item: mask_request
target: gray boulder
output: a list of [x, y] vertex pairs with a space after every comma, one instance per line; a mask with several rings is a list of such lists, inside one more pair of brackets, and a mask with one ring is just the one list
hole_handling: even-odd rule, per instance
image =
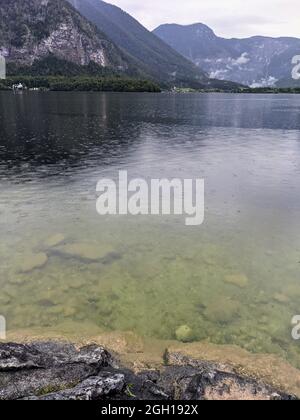
[[103, 348], [96, 345], [92, 345], [77, 349], [73, 344], [54, 342], [38, 342], [26, 345], [12, 343], [8, 344], [0, 344], [0, 400], [7, 400], [167, 400], [294, 400], [295, 396], [284, 393], [256, 380], [239, 375], [229, 366], [194, 360], [180, 354], [168, 354], [166, 361], [167, 365], [156, 371], [144, 371], [137, 373], [119, 367], [111, 355]]

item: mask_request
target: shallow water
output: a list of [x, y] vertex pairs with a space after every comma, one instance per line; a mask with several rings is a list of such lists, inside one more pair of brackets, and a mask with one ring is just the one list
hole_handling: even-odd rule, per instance
[[[135, 331], [143, 336], [174, 340], [177, 328], [186, 324], [191, 330], [190, 340], [207, 340], [219, 344], [236, 344], [253, 352], [278, 354], [300, 367], [300, 344], [291, 339], [291, 318], [300, 312], [300, 201], [299, 194], [300, 172], [300, 96], [203, 94], [187, 95], [158, 94], [30, 93], [21, 94], [0, 93], [0, 269], [0, 313], [7, 317], [8, 329], [53, 328], [64, 331], [72, 321], [111, 330]], [[119, 169], [127, 169], [130, 177], [157, 178], [204, 178], [206, 187], [205, 224], [199, 227], [185, 227], [183, 217], [131, 216], [100, 217], [96, 212], [96, 182], [103, 177], [116, 178]], [[77, 242], [110, 257], [92, 262], [60, 252], [64, 247]], [[41, 263], [39, 268], [22, 270], [25, 261], [40, 253], [47, 254], [48, 260]], [[64, 241], [53, 247], [44, 242], [56, 234], [63, 235]]]

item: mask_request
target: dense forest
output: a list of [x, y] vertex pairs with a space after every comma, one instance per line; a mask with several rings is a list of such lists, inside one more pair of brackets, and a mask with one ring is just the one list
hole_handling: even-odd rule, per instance
[[18, 84], [20, 83], [27, 89], [37, 89], [55, 91], [101, 91], [124, 92], [160, 92], [160, 87], [154, 83], [146, 80], [140, 80], [127, 78], [115, 77], [52, 77], [54, 76], [44, 77], [19, 76], [17, 77], [11, 77], [4, 80], [0, 81], [0, 90], [10, 90], [14, 84]]
[[216, 88], [196, 90], [191, 88], [174, 88], [172, 92], [179, 93], [195, 93], [199, 92], [206, 93], [225, 93], [248, 94], [300, 94], [300, 87], [282, 88], [269, 87], [255, 88], [247, 87], [238, 88], [227, 90]]
[[266, 94], [285, 94], [283, 93], [292, 94], [300, 94], [300, 87], [290, 87], [284, 88], [268, 87], [256, 88], [252, 88], [248, 87], [250, 88], [245, 88], [241, 89], [242, 94], [243, 93], [247, 93]]
[[[77, 91], [132, 92], [161, 92], [162, 88], [156, 83], [146, 80], [142, 80], [130, 78], [124, 78], [116, 75], [111, 77], [107, 76], [96, 77], [86, 76], [76, 76], [72, 77], [58, 76], [36, 76], [36, 77], [24, 75], [25, 76], [13, 76], [9, 77], [5, 80], [0, 80], [0, 91], [11, 90], [13, 85], [21, 83], [25, 89], [35, 89], [51, 91]], [[300, 87], [288, 88], [273, 88], [269, 87], [261, 88], [252, 88], [248, 88], [234, 89], [230, 91], [231, 93], [258, 94], [300, 94]], [[199, 90], [179, 88], [173, 88], [171, 92], [178, 93], [203, 93], [207, 92], [212, 93], [217, 93], [230, 92], [220, 89], [203, 89]]]

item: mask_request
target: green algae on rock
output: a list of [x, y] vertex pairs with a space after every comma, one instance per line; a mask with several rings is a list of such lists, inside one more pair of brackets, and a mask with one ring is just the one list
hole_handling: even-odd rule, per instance
[[105, 245], [94, 243], [77, 242], [77, 243], [69, 244], [58, 248], [57, 251], [61, 254], [68, 257], [80, 259], [80, 260], [90, 262], [98, 262], [104, 259], [114, 252], [114, 249], [109, 245], [105, 244]]
[[285, 304], [289, 302], [290, 301], [289, 297], [281, 293], [276, 293], [273, 297], [274, 301], [276, 301], [278, 303]]
[[44, 245], [47, 248], [52, 248], [62, 244], [65, 240], [65, 236], [62, 234], [58, 233], [51, 236], [45, 240]]
[[231, 275], [227, 275], [224, 280], [226, 284], [227, 283], [241, 288], [244, 288], [248, 286], [249, 281], [246, 275], [244, 274], [233, 274]]
[[11, 301], [10, 295], [9, 297], [7, 294], [3, 294], [3, 292], [0, 297], [0, 306], [6, 305], [10, 303]]
[[192, 329], [187, 325], [182, 325], [177, 329], [175, 334], [178, 341], [185, 342], [189, 342], [193, 340], [194, 336]]
[[204, 314], [210, 321], [218, 323], [229, 323], [236, 319], [240, 311], [241, 307], [239, 303], [235, 301], [230, 298], [220, 297], [222, 298], [217, 299], [207, 306], [204, 312]]
[[48, 256], [44, 253], [40, 253], [36, 254], [31, 254], [23, 257], [23, 261], [20, 265], [19, 271], [22, 273], [28, 273], [36, 269], [38, 269], [44, 267], [48, 261]]
[[[63, 226], [57, 227], [57, 231], [72, 239], [47, 251], [49, 256], [49, 262], [42, 270], [35, 270], [28, 274], [16, 273], [14, 255], [26, 255], [26, 249], [37, 249], [49, 235], [42, 232], [31, 240], [17, 244], [13, 252], [7, 253], [7, 263], [4, 267], [2, 294], [9, 297], [11, 301], [2, 306], [2, 310], [10, 321], [10, 328], [57, 328], [65, 321], [79, 323], [87, 321], [103, 330], [132, 331], [143, 336], [166, 340], [174, 339], [176, 330], [182, 325], [188, 325], [194, 333], [193, 341], [207, 340], [217, 344], [234, 344], [256, 353], [274, 353], [283, 358], [287, 358], [296, 366], [300, 366], [300, 353], [295, 342], [287, 342], [290, 331], [290, 312], [297, 303], [297, 295], [293, 294], [295, 287], [288, 289], [293, 281], [289, 278], [284, 288], [281, 282], [282, 275], [274, 278], [274, 282], [267, 287], [264, 275], [269, 277], [269, 267], [263, 266], [266, 272], [253, 273], [243, 261], [239, 264], [226, 255], [226, 249], [204, 238], [201, 247], [190, 237], [184, 237], [179, 244], [176, 240], [178, 235], [166, 233], [154, 225], [150, 227], [143, 225], [144, 245], [130, 226], [125, 228], [116, 220], [114, 224], [102, 225], [101, 230], [93, 227], [93, 233], [81, 230], [76, 237], [70, 228]], [[122, 252], [122, 258], [111, 264], [104, 264], [108, 257], [95, 261], [65, 255], [58, 251], [66, 245], [79, 243], [89, 244], [96, 247], [100, 244], [110, 244], [111, 248]], [[223, 280], [227, 274], [248, 272], [252, 279], [251, 288], [245, 289], [226, 284]], [[278, 292], [288, 295], [291, 301], [284, 306], [271, 299]], [[212, 303], [220, 300], [221, 296], [228, 296], [230, 309], [221, 300], [220, 309], [212, 307]], [[232, 310], [232, 301], [240, 304], [240, 308]], [[202, 264], [207, 254], [211, 264]], [[259, 321], [264, 320], [263, 326]]]

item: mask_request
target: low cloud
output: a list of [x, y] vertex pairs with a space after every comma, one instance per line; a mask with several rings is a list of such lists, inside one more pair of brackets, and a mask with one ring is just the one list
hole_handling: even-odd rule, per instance
[[199, 22], [207, 23], [219, 36], [228, 37], [246, 37], [255, 35], [274, 36], [289, 36], [300, 37], [299, 14], [299, 0], [253, 0], [247, 3], [243, 0], [227, 0], [224, 8], [224, 0], [211, 0], [208, 2], [196, 0], [187, 0], [185, 3], [180, 0], [147, 0], [143, 2], [140, 0], [107, 0], [110, 2], [122, 8], [135, 17], [148, 28], [151, 30], [163, 23], [170, 23], [189, 24]]
[[244, 52], [239, 58], [231, 60], [231, 64], [234, 66], [241, 66], [247, 64], [250, 60], [248, 53]]
[[253, 88], [270, 87], [275, 86], [278, 81], [279, 80], [274, 77], [270, 76], [271, 77], [260, 79], [262, 80], [253, 83], [250, 87]]

